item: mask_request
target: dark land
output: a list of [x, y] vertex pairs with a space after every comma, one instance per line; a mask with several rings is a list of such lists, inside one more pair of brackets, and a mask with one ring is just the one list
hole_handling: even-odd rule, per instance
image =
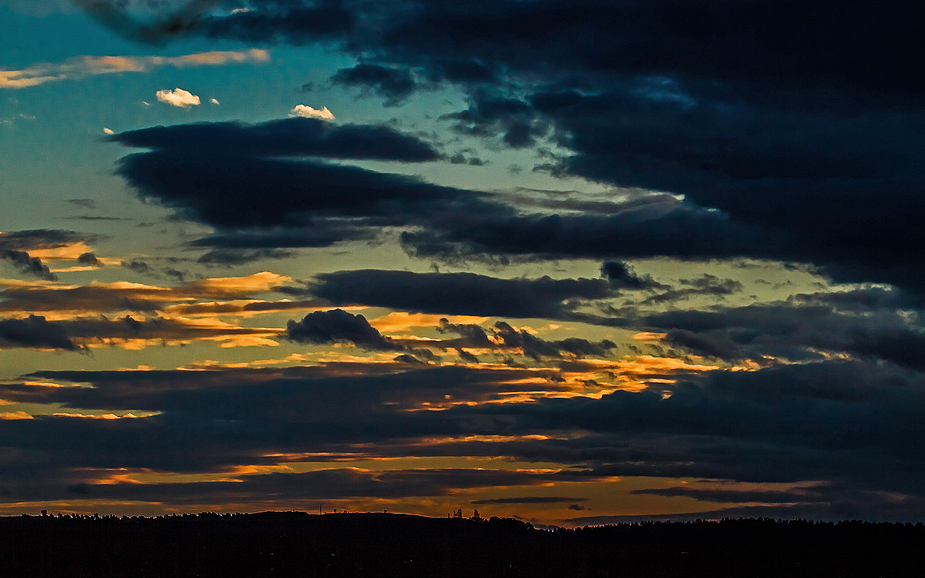
[[225, 515], [209, 514], [158, 517], [28, 516], [0, 518], [0, 577], [166, 576], [241, 577], [286, 576], [532, 577], [543, 576], [582, 577], [783, 577], [800, 576], [849, 577], [925, 576], [925, 525], [852, 522], [829, 523], [759, 519], [683, 522], [651, 522], [547, 531], [515, 519], [432, 518], [390, 514], [335, 514], [317, 515], [291, 512]]

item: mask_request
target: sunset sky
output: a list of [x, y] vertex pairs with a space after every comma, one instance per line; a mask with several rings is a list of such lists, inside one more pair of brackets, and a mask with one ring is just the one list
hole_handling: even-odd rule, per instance
[[338, 510], [519, 517], [539, 525], [577, 526], [640, 519], [748, 516], [925, 521], [925, 36], [915, 2], [709, 0], [0, 0], [0, 516], [41, 511], [145, 515], [199, 511]]

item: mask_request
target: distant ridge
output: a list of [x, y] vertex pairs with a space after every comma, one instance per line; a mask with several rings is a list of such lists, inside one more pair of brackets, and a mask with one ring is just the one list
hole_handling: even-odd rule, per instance
[[302, 512], [265, 512], [253, 514], [214, 514], [174, 515], [152, 518], [103, 516], [25, 516], [0, 518], [0, 576], [132, 576], [262, 577], [267, 576], [357, 576], [486, 577], [587, 576], [779, 577], [800, 576], [827, 577], [925, 576], [925, 525], [852, 522], [777, 521], [768, 519], [729, 519], [713, 522], [648, 522], [544, 531], [516, 519], [431, 518], [412, 515], [376, 513], [309, 514]]

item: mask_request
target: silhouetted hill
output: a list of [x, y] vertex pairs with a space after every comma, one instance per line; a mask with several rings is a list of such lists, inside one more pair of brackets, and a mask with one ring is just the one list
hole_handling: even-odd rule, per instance
[[431, 518], [390, 514], [334, 514], [318, 515], [290, 512], [228, 515], [206, 514], [150, 518], [53, 516], [0, 518], [0, 576], [131, 576], [261, 577], [265, 576], [448, 577], [518, 577], [522, 576], [623, 577], [875, 577], [925, 575], [925, 526], [918, 524], [825, 523], [744, 519], [715, 522], [641, 523], [546, 532], [514, 519]]

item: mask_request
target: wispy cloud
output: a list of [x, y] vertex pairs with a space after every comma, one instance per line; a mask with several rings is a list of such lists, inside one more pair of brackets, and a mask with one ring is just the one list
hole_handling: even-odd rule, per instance
[[270, 61], [270, 52], [262, 49], [252, 49], [244, 51], [211, 51], [171, 57], [149, 56], [80, 56], [54, 63], [45, 62], [33, 64], [21, 70], [0, 70], [0, 88], [19, 89], [40, 85], [47, 82], [81, 78], [98, 75], [131, 72], [145, 72], [162, 67], [187, 68], [245, 63], [261, 63]]

